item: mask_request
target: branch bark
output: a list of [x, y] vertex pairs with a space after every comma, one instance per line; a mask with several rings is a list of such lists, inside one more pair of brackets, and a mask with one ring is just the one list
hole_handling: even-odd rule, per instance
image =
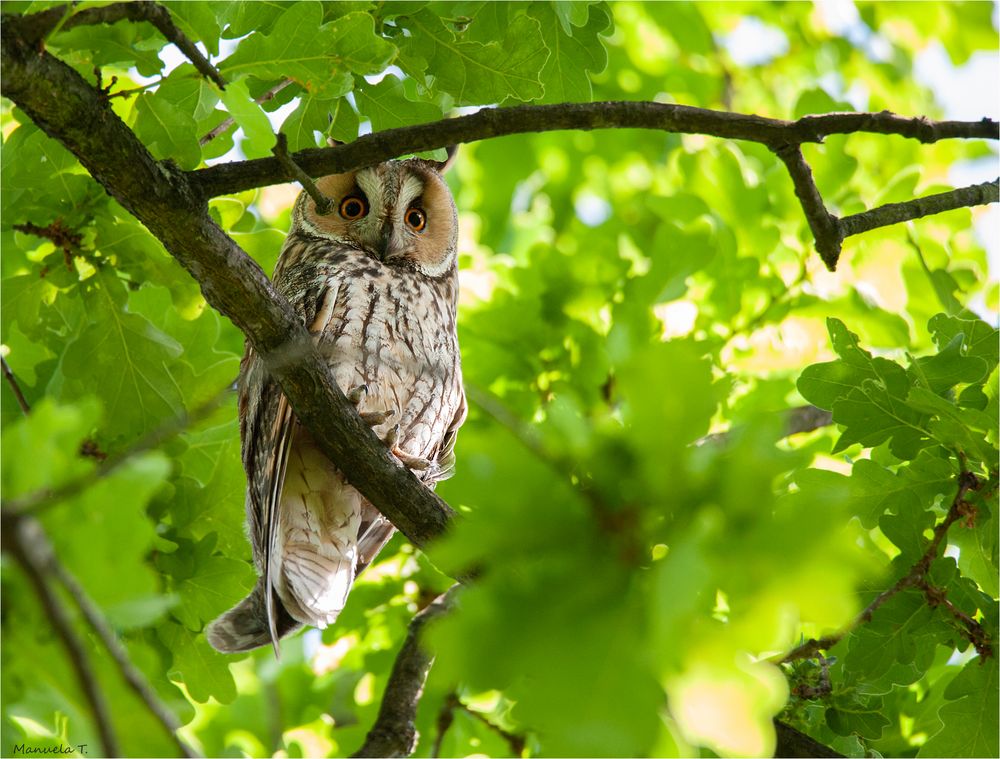
[[380, 705], [379, 714], [364, 743], [352, 757], [407, 757], [415, 748], [418, 735], [414, 726], [417, 709], [427, 676], [434, 659], [421, 645], [420, 637], [427, 623], [447, 613], [453, 605], [459, 585], [455, 585], [412, 618], [406, 639], [396, 659]]
[[[907, 118], [888, 113], [837, 113], [809, 116], [792, 121], [672, 104], [627, 101], [522, 106], [506, 108], [488, 108], [469, 115], [429, 123], [386, 130], [360, 137], [350, 144], [329, 148], [300, 150], [292, 156], [296, 164], [312, 176], [346, 172], [402, 155], [515, 134], [553, 131], [622, 128], [649, 129], [673, 133], [697, 134], [761, 143], [774, 150], [790, 145], [822, 142], [826, 135], [862, 132], [896, 135], [929, 143], [942, 139], [965, 138], [1000, 139], [1000, 123], [987, 119], [972, 122], [932, 121], [925, 118]], [[193, 172], [193, 181], [207, 198], [294, 179], [275, 157], [222, 164]]]

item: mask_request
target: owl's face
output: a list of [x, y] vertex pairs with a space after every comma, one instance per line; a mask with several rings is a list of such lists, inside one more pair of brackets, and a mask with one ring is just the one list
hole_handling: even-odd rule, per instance
[[316, 181], [317, 187], [332, 203], [329, 213], [319, 214], [312, 198], [303, 192], [297, 201], [293, 216], [293, 225], [308, 233], [358, 248], [387, 265], [412, 268], [430, 277], [444, 276], [455, 266], [457, 245], [457, 213], [451, 193], [433, 162], [417, 159], [391, 161], [353, 172], [322, 177]]

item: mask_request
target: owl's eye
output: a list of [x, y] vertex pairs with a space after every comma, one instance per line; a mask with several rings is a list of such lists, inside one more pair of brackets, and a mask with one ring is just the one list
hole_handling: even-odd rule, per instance
[[365, 200], [357, 197], [349, 196], [341, 202], [339, 211], [341, 216], [348, 220], [355, 220], [365, 216], [368, 212], [368, 206]]
[[420, 232], [426, 227], [426, 217], [424, 212], [418, 208], [411, 208], [406, 212], [405, 219], [406, 223], [415, 231]]

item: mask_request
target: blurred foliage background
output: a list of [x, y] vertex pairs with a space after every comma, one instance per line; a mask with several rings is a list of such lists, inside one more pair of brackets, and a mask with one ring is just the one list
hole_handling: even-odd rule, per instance
[[[928, 581], [995, 642], [997, 625], [997, 285], [968, 208], [850, 239], [836, 274], [823, 269], [782, 163], [760, 145], [638, 131], [520, 135], [464, 146], [449, 177], [461, 213], [460, 341], [471, 414], [458, 440], [458, 474], [438, 490], [466, 518], [425, 557], [397, 536], [359, 580], [337, 625], [285, 641], [280, 662], [269, 650], [228, 658], [209, 649], [203, 626], [247, 593], [255, 578], [242, 528], [244, 488], [233, 392], [243, 335], [204, 304], [196, 282], [58, 145], [6, 100], [2, 103], [2, 349], [32, 410], [24, 417], [7, 385], [2, 392], [4, 500], [87, 479], [101, 454], [119, 455], [188, 411], [197, 421], [45, 508], [40, 517], [62, 561], [110, 620], [134, 661], [183, 724], [183, 737], [209, 756], [342, 756], [362, 745], [412, 614], [451, 584], [447, 574], [475, 564], [483, 571], [427, 640], [437, 655], [418, 714], [419, 755], [683, 756], [763, 756], [773, 751], [775, 716], [848, 756], [997, 756], [997, 659], [979, 656], [957, 615], [915, 587], [899, 592], [822, 657], [777, 664], [798, 642], [845, 628], [866, 604], [911, 570], [955, 497], [962, 469], [982, 482], [929, 568]], [[205, 80], [147, 23], [80, 27], [51, 34], [45, 46], [92, 81], [98, 66], [116, 111], [155, 155], [186, 168], [269, 153], [279, 127], [296, 150], [497, 103], [654, 99], [784, 118], [843, 109], [941, 117], [957, 93], [930, 89], [920, 69], [931, 58], [947, 69], [992, 62], [993, 87], [964, 104], [971, 119], [997, 114], [994, 3], [310, 2], [165, 2], [181, 30], [202, 45], [229, 83], [224, 93]], [[20, 568], [3, 559], [3, 747], [100, 744], [65, 655]], [[995, 145], [953, 140], [927, 146], [892, 136], [846, 135], [804, 148], [831, 211], [846, 214], [948, 188], [996, 160]], [[299, 188], [287, 184], [212, 200], [212, 215], [270, 273]], [[96, 639], [85, 637], [126, 755], [173, 755], [177, 749], [124, 684]], [[832, 410], [837, 424], [786, 437], [786, 411], [810, 402]], [[56, 224], [72, 233], [64, 245], [15, 228]], [[5, 2], [4, 12], [34, 12], [52, 3]]]

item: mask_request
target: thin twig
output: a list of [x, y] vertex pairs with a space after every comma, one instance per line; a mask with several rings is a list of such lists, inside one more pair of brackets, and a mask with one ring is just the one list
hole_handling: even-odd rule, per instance
[[16, 398], [21, 410], [24, 415], [30, 414], [30, 407], [25, 398], [16, 379], [5, 358], [0, 358], [0, 362], [2, 362], [2, 370], [5, 378], [12, 390]]
[[79, 638], [73, 630], [72, 623], [48, 580], [54, 555], [51, 545], [37, 520], [29, 517], [18, 517], [11, 520], [4, 516], [2, 534], [4, 548], [14, 556], [34, 588], [47, 618], [64, 646], [84, 697], [89, 705], [100, 737], [104, 756], [115, 757], [120, 753], [107, 705], [99, 688], [94, 671], [87, 654]]
[[143, 675], [130, 660], [127, 652], [99, 610], [76, 580], [58, 560], [54, 552], [50, 551], [48, 570], [66, 589], [91, 627], [97, 634], [117, 665], [124, 680], [145, 704], [150, 712], [165, 728], [183, 756], [188, 757], [200, 756], [179, 737], [178, 732], [181, 726], [174, 714], [162, 703]]
[[[920, 587], [924, 583], [931, 566], [951, 525], [968, 514], [969, 506], [965, 499], [969, 492], [980, 488], [980, 481], [973, 473], [963, 470], [958, 476], [958, 486], [956, 494], [944, 519], [935, 526], [932, 537], [920, 558], [911, 568], [908, 573], [900, 578], [888, 589], [877, 595], [854, 620], [848, 627], [834, 634], [805, 642], [783, 656], [775, 658], [778, 664], [815, 656], [818, 652], [828, 650], [838, 643], [850, 632], [871, 620], [875, 612], [892, 597], [903, 590], [912, 587]], [[981, 639], [980, 644], [988, 648], [989, 644], [988, 638], [984, 643]], [[971, 637], [970, 642], [977, 643]]]
[[147, 0], [136, 0], [132, 2], [120, 2], [98, 7], [86, 8], [66, 18], [67, 5], [56, 6], [37, 13], [19, 17], [5, 17], [5, 22], [14, 21], [24, 39], [33, 42], [40, 40], [57, 29], [68, 30], [78, 26], [115, 23], [126, 19], [135, 22], [149, 21], [168, 41], [173, 43], [192, 63], [200, 73], [224, 90], [226, 84], [225, 79], [197, 47], [174, 23], [168, 10], [158, 3]]
[[230, 391], [228, 387], [190, 412], [184, 412], [168, 420], [124, 451], [104, 459], [100, 465], [79, 477], [53, 489], [43, 488], [15, 499], [3, 504], [2, 513], [6, 516], [36, 514], [43, 509], [72, 497], [108, 475], [136, 456], [154, 448], [210, 415], [215, 410]]
[[839, 228], [843, 238], [864, 233], [880, 227], [888, 226], [919, 218], [961, 208], [996, 203], [1000, 197], [1000, 179], [997, 179], [903, 202], [884, 205], [839, 219]]
[[272, 150], [275, 155], [302, 186], [309, 195], [313, 199], [317, 213], [323, 215], [330, 212], [333, 204], [331, 200], [323, 195], [311, 178], [300, 168], [288, 154], [287, 145], [287, 136], [281, 131], [276, 136], [276, 143]]
[[456, 584], [412, 618], [406, 639], [395, 660], [380, 706], [378, 716], [363, 745], [352, 757], [404, 757], [409, 755], [416, 745], [418, 735], [414, 726], [417, 709], [427, 675], [433, 662], [433, 657], [422, 647], [420, 639], [423, 629], [428, 622], [447, 613], [451, 608], [460, 585]]
[[[204, 135], [199, 140], [199, 145], [203, 146], [223, 133], [235, 125], [235, 120], [230, 116], [225, 119], [219, 124]], [[292, 79], [284, 79], [276, 85], [265, 92], [253, 101], [257, 104], [261, 104], [269, 101], [275, 97], [275, 95], [294, 82]]]

